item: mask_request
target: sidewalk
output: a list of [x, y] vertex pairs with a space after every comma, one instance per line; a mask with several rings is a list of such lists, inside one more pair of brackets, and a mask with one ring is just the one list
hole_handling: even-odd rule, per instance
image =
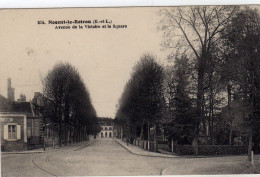
[[161, 174], [164, 175], [217, 175], [219, 176], [225, 174], [234, 174], [232, 175], [239, 174], [245, 176], [249, 176], [249, 174], [258, 174], [259, 177], [260, 169], [260, 155], [257, 155], [254, 157], [255, 161], [255, 166], [253, 167], [250, 163], [247, 158], [247, 156], [237, 156], [219, 157], [215, 157], [203, 159], [191, 159], [187, 160], [182, 163], [175, 164], [175, 165], [162, 170]]
[[148, 151], [145, 150], [133, 145], [129, 143], [128, 142], [128, 147], [126, 143], [127, 142], [125, 142], [120, 139], [114, 138], [115, 142], [116, 141], [122, 146], [130, 152], [130, 153], [143, 156], [155, 157], [172, 158], [179, 158], [179, 156], [176, 156], [168, 154], [157, 153]]
[[1, 152], [1, 155], [10, 154], [24, 154], [41, 153], [45, 153], [51, 151], [56, 151], [69, 148], [77, 147], [79, 148], [75, 148], [74, 151], [78, 150], [88, 145], [93, 143], [94, 141], [94, 139], [90, 139], [92, 140], [82, 142], [80, 143], [71, 144], [69, 145], [60, 147], [56, 146], [56, 148], [54, 148], [51, 146], [45, 148], [45, 152], [43, 149], [43, 148], [36, 149], [23, 151], [19, 151], [5, 152]]

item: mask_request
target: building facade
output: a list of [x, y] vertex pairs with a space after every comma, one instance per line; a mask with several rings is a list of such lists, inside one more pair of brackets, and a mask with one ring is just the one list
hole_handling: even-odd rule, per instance
[[101, 128], [101, 131], [98, 133], [98, 137], [101, 138], [107, 138], [116, 137], [117, 136], [117, 132], [114, 129], [114, 120], [111, 118], [98, 118], [98, 121]]
[[101, 127], [101, 131], [99, 137], [103, 138], [106, 137], [113, 137], [114, 136], [113, 131], [113, 125], [102, 125]]
[[8, 102], [9, 106], [5, 107], [7, 109], [1, 109], [0, 115], [1, 137], [1, 151], [17, 151], [30, 149], [30, 145], [34, 144], [36, 146], [40, 147], [41, 143], [41, 126], [42, 118], [34, 114], [33, 106], [31, 102]]
[[9, 113], [5, 114], [1, 113], [0, 115], [1, 129], [1, 150], [4, 151], [12, 151], [23, 150], [27, 149], [26, 142], [27, 144], [27, 130], [26, 132], [27, 126], [27, 117], [25, 114], [13, 113], [14, 114]]
[[1, 151], [18, 151], [41, 147], [42, 145], [42, 120], [43, 118], [35, 108], [35, 105], [31, 102], [26, 102], [26, 98], [25, 95], [21, 95], [20, 99], [17, 101], [14, 100], [14, 88], [11, 87], [11, 79], [8, 79], [7, 98], [1, 95], [0, 96], [0, 119], [1, 147]]

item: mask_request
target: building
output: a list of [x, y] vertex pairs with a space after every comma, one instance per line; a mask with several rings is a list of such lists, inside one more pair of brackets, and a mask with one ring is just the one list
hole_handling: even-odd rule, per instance
[[111, 118], [98, 118], [98, 121], [101, 128], [101, 132], [98, 133], [98, 137], [103, 138], [109, 137], [113, 137], [117, 136], [117, 131], [114, 130], [114, 120]]
[[1, 151], [17, 151], [40, 147], [42, 146], [42, 123], [43, 118], [40, 114], [36, 109], [35, 105], [31, 102], [26, 102], [26, 98], [25, 95], [21, 95], [20, 99], [17, 101], [14, 100], [14, 88], [11, 87], [11, 78], [8, 79], [7, 98], [1, 95], [0, 96], [0, 117], [1, 139]]
[[45, 105], [48, 99], [41, 93], [39, 92], [35, 92], [34, 95], [34, 97], [31, 102], [34, 110], [34, 114], [36, 115], [42, 120], [41, 127], [43, 133], [42, 134], [42, 144], [44, 143], [45, 146], [51, 146], [55, 147], [55, 145], [59, 144], [59, 134], [58, 136], [59, 125], [51, 121], [50, 117], [46, 117], [44, 116], [46, 109], [45, 110]]
[[10, 101], [1, 96], [0, 112], [1, 134], [1, 151], [17, 151], [30, 149], [30, 145], [32, 145], [40, 147], [41, 135], [41, 130], [40, 125], [41, 119], [34, 114], [34, 110], [31, 102], [16, 102]]

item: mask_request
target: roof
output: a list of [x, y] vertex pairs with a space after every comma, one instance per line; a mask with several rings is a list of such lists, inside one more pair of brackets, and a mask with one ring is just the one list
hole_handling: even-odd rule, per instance
[[24, 113], [28, 116], [33, 116], [33, 114], [31, 104], [30, 102], [23, 102], [9, 101], [4, 97], [1, 95], [0, 96], [0, 111], [2, 112], [19, 113]]
[[10, 103], [12, 102], [8, 101], [8, 99], [1, 95], [0, 96], [0, 111], [3, 111], [11, 108], [8, 107], [10, 107]]
[[115, 120], [111, 118], [99, 117], [98, 116], [98, 121], [99, 125], [103, 126], [104, 125], [113, 125], [114, 121]]

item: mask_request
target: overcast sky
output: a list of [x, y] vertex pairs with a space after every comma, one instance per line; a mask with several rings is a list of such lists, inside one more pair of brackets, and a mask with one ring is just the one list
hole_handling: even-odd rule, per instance
[[[19, 10], [0, 10], [0, 17], [1, 24], [0, 29], [0, 36], [1, 40], [0, 47], [0, 94], [7, 97], [7, 79], [9, 76], [12, 80], [12, 85], [15, 89], [15, 99], [18, 99], [21, 93], [25, 94], [28, 100], [32, 100], [34, 92], [42, 91], [41, 77], [44, 77], [49, 70], [59, 61], [67, 61], [77, 68], [85, 83], [89, 91], [98, 116], [114, 117], [116, 110], [116, 106], [123, 90], [125, 84], [129, 78], [133, 66], [139, 59], [142, 54], [146, 52], [151, 52], [157, 56], [162, 63], [166, 55], [160, 49], [161, 33], [156, 30], [156, 24], [159, 20], [156, 14], [156, 8], [105, 8], [85, 9], [77, 8], [75, 9], [51, 9]], [[50, 20], [95, 20], [107, 19], [112, 20], [112, 23], [120, 25], [127, 25], [128, 29], [99, 29], [55, 30], [55, 25], [38, 25], [37, 20], [44, 20], [46, 23]]]

